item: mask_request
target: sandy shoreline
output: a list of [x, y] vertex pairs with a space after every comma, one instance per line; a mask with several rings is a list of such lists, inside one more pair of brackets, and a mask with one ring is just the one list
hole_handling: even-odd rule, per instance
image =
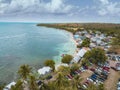
[[75, 39], [74, 40], [74, 35], [70, 32], [69, 31], [71, 39], [75, 44], [76, 46], [76, 50], [74, 54], [73, 55], [74, 57], [77, 53], [77, 49], [78, 51], [77, 44], [77, 43]]
[[[71, 32], [64, 30], [65, 32], [69, 33], [70, 37], [70, 40], [75, 44], [76, 48], [74, 54], [72, 54], [73, 57], [77, 55], [77, 52], [78, 48], [77, 47], [77, 43], [75, 39], [74, 40], [74, 36]], [[55, 66], [55, 68], [59, 65], [63, 64], [60, 62], [61, 63], [56, 63]], [[59, 28], [59, 30], [60, 30], [60, 29]]]

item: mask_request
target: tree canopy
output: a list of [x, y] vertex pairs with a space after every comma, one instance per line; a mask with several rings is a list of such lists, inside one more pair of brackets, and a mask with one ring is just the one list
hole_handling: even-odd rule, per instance
[[67, 54], [65, 55], [64, 55], [62, 59], [62, 63], [64, 63], [69, 64], [73, 58], [73, 56]]
[[70, 71], [70, 72], [74, 72], [74, 71], [79, 69], [79, 68], [78, 64], [75, 63], [71, 66]]
[[103, 49], [97, 48], [93, 48], [92, 50], [87, 52], [85, 55], [85, 59], [89, 60], [90, 61], [95, 64], [102, 63], [104, 63], [105, 62], [107, 58], [105, 54], [105, 51]]
[[44, 63], [45, 66], [47, 66], [51, 67], [54, 72], [55, 68], [55, 62], [52, 60], [46, 60]]
[[16, 84], [13, 86], [12, 86], [10, 90], [23, 90], [23, 82], [20, 80], [18, 80]]
[[20, 67], [18, 71], [19, 76], [20, 75], [23, 80], [27, 79], [27, 78], [31, 72], [31, 67], [28, 65], [24, 65], [20, 66]]
[[29, 89], [32, 90], [39, 90], [38, 85], [37, 85], [35, 76], [31, 75], [29, 77], [29, 82], [28, 80], [29, 85]]
[[62, 66], [60, 66], [57, 71], [60, 72], [62, 72], [63, 75], [66, 75], [70, 73], [70, 67]]
[[120, 36], [118, 35], [112, 39], [112, 45], [119, 45], [120, 47]]
[[89, 47], [90, 43], [90, 39], [89, 38], [85, 38], [87, 39], [84, 39], [81, 45], [81, 47]]

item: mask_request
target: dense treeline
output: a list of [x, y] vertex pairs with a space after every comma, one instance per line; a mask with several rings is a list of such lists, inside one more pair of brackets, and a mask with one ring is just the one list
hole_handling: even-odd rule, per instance
[[[52, 27], [62, 29], [64, 29], [74, 33], [76, 31], [80, 30], [84, 28], [84, 29], [89, 30], [89, 29], [92, 30], [96, 30], [109, 34], [115, 34], [113, 33], [118, 34], [119, 33], [120, 35], [120, 24], [105, 23], [68, 23], [64, 24], [60, 23], [61, 24], [39, 24], [36, 26], [41, 26]], [[78, 30], [75, 30], [76, 29]]]

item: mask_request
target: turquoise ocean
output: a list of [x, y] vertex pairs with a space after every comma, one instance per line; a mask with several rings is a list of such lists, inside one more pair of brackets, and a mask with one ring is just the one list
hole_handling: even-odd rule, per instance
[[76, 46], [72, 38], [72, 37], [71, 33], [68, 32], [63, 30], [55, 29], [51, 28], [41, 27], [36, 26], [36, 23], [0, 23], [0, 82], [10, 82], [16, 78], [16, 74], [19, 67], [23, 64], [28, 64], [37, 69], [43, 66], [44, 61], [48, 59], [53, 59], [57, 64], [60, 63], [61, 58], [62, 54], [69, 54], [73, 55], [75, 53], [76, 47]]

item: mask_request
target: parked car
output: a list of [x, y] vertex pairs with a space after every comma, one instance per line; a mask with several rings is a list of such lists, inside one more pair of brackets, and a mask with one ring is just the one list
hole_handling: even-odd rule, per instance
[[96, 70], [94, 68], [90, 68], [90, 70], [94, 72]]
[[83, 85], [83, 88], [86, 89], [87, 89], [87, 87], [84, 83]]
[[82, 67], [80, 68], [81, 72], [84, 72], [86, 70]]
[[39, 87], [43, 82], [41, 80], [39, 80], [37, 81], [36, 82]]
[[116, 71], [117, 71], [115, 67], [111, 67], [111, 69], [115, 70]]
[[117, 86], [117, 90], [120, 90], [120, 82], [118, 82]]
[[120, 83], [120, 78], [118, 80]]
[[74, 78], [69, 74], [70, 75], [66, 75], [71, 79]]
[[79, 73], [81, 73], [81, 70], [75, 70]]
[[53, 77], [50, 75], [45, 78], [48, 80], [49, 80]]

